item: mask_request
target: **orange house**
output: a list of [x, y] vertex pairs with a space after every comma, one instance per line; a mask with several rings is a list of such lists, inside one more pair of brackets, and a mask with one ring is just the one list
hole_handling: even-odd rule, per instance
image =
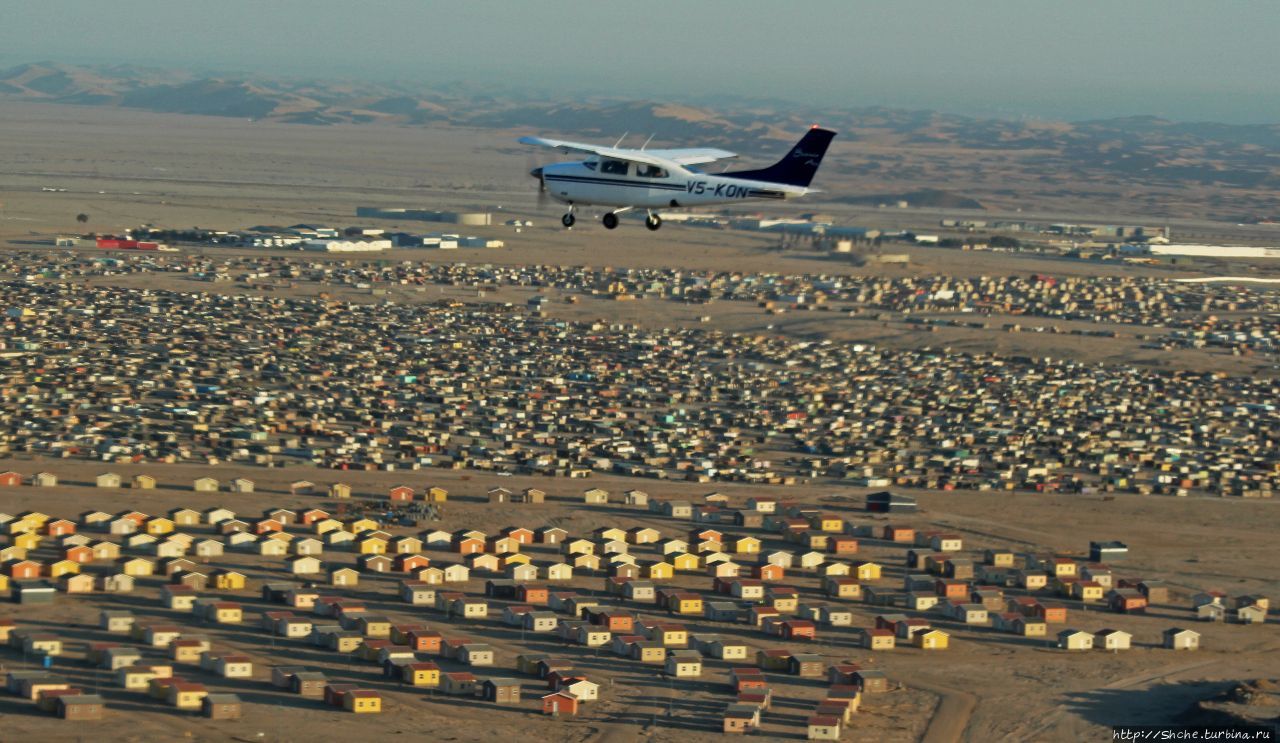
[[390, 489], [388, 496], [389, 500], [395, 502], [403, 502], [412, 501], [414, 497], [414, 492], [413, 488], [406, 486], [398, 486]]
[[424, 631], [412, 630], [407, 635], [407, 644], [416, 652], [435, 653], [439, 653], [442, 642], [442, 635], [438, 632], [423, 630]]
[[558, 715], [577, 715], [579, 702], [577, 697], [564, 692], [555, 692], [541, 697], [542, 707], [544, 714]]
[[517, 600], [523, 603], [535, 605], [546, 605], [549, 600], [549, 589], [545, 586], [525, 584], [517, 587]]
[[781, 565], [767, 564], [752, 565], [752, 577], [762, 580], [771, 581], [783, 580], [785, 576], [785, 570]]
[[525, 545], [534, 543], [534, 531], [523, 527], [515, 527], [504, 530], [505, 535], [509, 538], [514, 540], [520, 544]]
[[74, 561], [81, 564], [92, 562], [95, 556], [92, 548], [84, 545], [78, 545], [69, 547], [64, 550], [64, 559]]
[[11, 471], [0, 473], [0, 486], [5, 486], [10, 487], [22, 485], [22, 475], [19, 473]]
[[1036, 615], [1042, 619], [1046, 624], [1053, 623], [1065, 623], [1067, 620], [1067, 610], [1065, 606], [1041, 603], [1037, 605], [1036, 611]]
[[54, 537], [73, 535], [76, 531], [76, 523], [65, 519], [59, 519], [49, 522], [46, 526], [46, 535]]
[[900, 543], [910, 543], [914, 541], [915, 537], [915, 529], [911, 528], [889, 525], [891, 526], [885, 526], [882, 533], [885, 540]]
[[326, 511], [321, 509], [310, 509], [301, 514], [301, 524], [309, 526], [316, 522], [329, 518], [330, 514]]
[[398, 555], [395, 559], [396, 570], [400, 572], [411, 572], [429, 567], [430, 563], [430, 558], [419, 554], [405, 554]]
[[41, 563], [31, 560], [21, 560], [8, 565], [8, 575], [15, 580], [40, 578], [42, 567]]

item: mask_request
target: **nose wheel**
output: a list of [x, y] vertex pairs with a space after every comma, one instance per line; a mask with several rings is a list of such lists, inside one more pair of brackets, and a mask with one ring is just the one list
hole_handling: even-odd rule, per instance
[[651, 213], [646, 217], [645, 224], [650, 231], [656, 231], [662, 226], [662, 219], [656, 214]]
[[575, 225], [576, 219], [572, 212], [568, 212], [562, 216], [562, 223], [565, 228], [570, 228]]

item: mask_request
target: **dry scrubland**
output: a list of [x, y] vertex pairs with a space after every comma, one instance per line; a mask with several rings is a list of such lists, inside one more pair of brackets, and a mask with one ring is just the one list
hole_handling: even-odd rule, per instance
[[[446, 256], [402, 251], [380, 258], [733, 269], [798, 273], [865, 271], [813, 255], [775, 252], [772, 238], [668, 226], [656, 236], [629, 222], [612, 234], [592, 223], [568, 233], [550, 227], [558, 211], [535, 212], [524, 154], [490, 131], [401, 129], [343, 126], [315, 128], [102, 110], [21, 105], [0, 111], [0, 125], [10, 146], [0, 156], [0, 239], [17, 248], [75, 226], [74, 214], [89, 213], [88, 228], [110, 232], [140, 223], [228, 227], [305, 222], [349, 224], [357, 203], [475, 208], [504, 204], [516, 214], [534, 214], [539, 226], [518, 236], [496, 226], [484, 232], [506, 237], [507, 249]], [[1102, 737], [1108, 724], [1164, 721], [1233, 680], [1274, 673], [1280, 641], [1275, 626], [1193, 625], [1205, 635], [1199, 653], [1177, 653], [1148, 647], [1168, 626], [1192, 624], [1187, 596], [1202, 589], [1275, 594], [1274, 537], [1280, 519], [1272, 502], [1127, 496], [1099, 497], [919, 492], [923, 513], [892, 521], [961, 533], [968, 554], [990, 547], [1081, 554], [1091, 539], [1121, 539], [1130, 545], [1131, 559], [1115, 567], [1118, 575], [1165, 579], [1174, 590], [1176, 605], [1154, 607], [1147, 616], [1120, 616], [1071, 606], [1070, 628], [1131, 630], [1139, 647], [1122, 654], [1063, 654], [1024, 638], [938, 619], [953, 636], [952, 648], [935, 654], [909, 648], [869, 655], [849, 629], [821, 628], [812, 650], [832, 661], [851, 659], [883, 669], [906, 689], [868, 698], [845, 737], [874, 740], [950, 739], [1084, 740]], [[545, 639], [526, 639], [494, 619], [471, 626], [393, 600], [394, 577], [383, 575], [351, 591], [379, 612], [494, 644], [499, 675], [514, 675], [514, 656], [526, 649], [568, 657], [602, 686], [602, 698], [570, 722], [537, 716], [530, 701], [511, 709], [395, 688], [374, 666], [260, 632], [253, 624], [264, 605], [254, 589], [240, 596], [248, 615], [244, 628], [197, 626], [220, 649], [242, 650], [255, 660], [257, 680], [226, 682], [196, 671], [178, 671], [245, 699], [245, 718], [235, 723], [205, 721], [111, 686], [105, 673], [80, 664], [85, 642], [108, 639], [94, 627], [99, 608], [129, 608], [141, 619], [174, 618], [156, 602], [159, 578], [144, 582], [134, 595], [59, 596], [53, 608], [9, 606], [0, 615], [63, 634], [71, 646], [53, 671], [107, 695], [109, 716], [93, 729], [115, 740], [297, 740], [402, 734], [460, 741], [532, 734], [550, 740], [709, 740], [728, 695], [724, 663], [709, 663], [702, 679], [669, 687], [653, 669]], [[496, 531], [503, 526], [557, 523], [579, 536], [599, 526], [652, 525], [674, 538], [692, 526], [621, 506], [586, 507], [576, 502], [584, 482], [446, 472], [370, 473], [156, 465], [121, 466], [19, 459], [0, 460], [0, 469], [56, 471], [65, 485], [51, 490], [23, 488], [0, 491], [0, 509], [13, 513], [29, 508], [68, 518], [92, 509], [160, 514], [174, 507], [224, 505], [254, 517], [265, 507], [323, 505], [324, 498], [288, 495], [289, 480], [346, 481], [364, 495], [381, 495], [394, 484], [443, 485], [455, 495], [439, 528]], [[977, 331], [912, 332], [903, 324], [795, 313], [772, 317], [751, 307], [587, 300], [579, 304], [553, 303], [550, 314], [574, 320], [605, 318], [651, 326], [705, 324], [721, 328], [913, 347], [934, 346], [1257, 374], [1266, 366], [1203, 350], [1155, 355], [1124, 336], [1103, 341]], [[282, 693], [262, 680], [272, 664], [301, 664], [387, 692], [382, 716], [354, 716]], [[1039, 272], [1074, 274], [1119, 269], [1048, 259], [914, 249], [912, 266], [871, 271], [963, 275]], [[854, 523], [888, 523], [857, 511], [863, 490], [816, 482], [789, 488], [716, 486], [739, 504], [759, 493], [822, 505]], [[28, 702], [0, 695], [7, 739], [80, 740], [86, 729], [34, 711]], [[823, 685], [777, 675], [771, 683], [780, 702], [765, 720], [771, 736], [795, 736]], [[697, 498], [711, 487], [595, 476], [586, 483], [615, 492], [636, 486], [662, 498]], [[552, 498], [546, 505], [495, 507], [479, 502], [486, 488], [544, 487]], [[254, 586], [280, 576], [280, 561], [232, 551], [213, 564], [244, 570]], [[153, 473], [162, 484], [156, 491], [102, 491], [86, 485], [108, 468], [123, 475]], [[192, 493], [189, 482], [202, 475], [256, 479], [259, 492], [251, 495]], [[885, 586], [900, 586], [905, 549], [867, 539], [859, 556], [886, 564]], [[754, 648], [786, 646], [752, 629], [693, 620], [689, 627], [741, 637]], [[432, 287], [424, 294], [400, 298], [525, 301], [526, 294], [514, 289], [486, 297]], [[867, 224], [878, 213], [831, 207], [846, 223]], [[855, 626], [868, 626], [883, 609], [855, 602]], [[786, 581], [813, 599], [817, 580], [798, 572]], [[167, 278], [173, 289], [239, 291]], [[23, 667], [22, 653], [0, 648], [4, 668]], [[676, 582], [709, 591], [710, 579], [700, 575]], [[578, 577], [573, 586], [599, 591], [600, 577]], [[135, 286], [153, 276], [101, 279]], [[678, 720], [661, 719], [673, 695]], [[335, 551], [327, 559], [355, 561], [349, 552]], [[484, 575], [464, 588], [482, 594]], [[524, 676], [527, 700], [539, 684]], [[936, 223], [936, 217], [919, 213], [920, 227]], [[795, 213], [828, 205], [800, 202]], [[66, 188], [66, 193], [41, 193], [42, 185]]]

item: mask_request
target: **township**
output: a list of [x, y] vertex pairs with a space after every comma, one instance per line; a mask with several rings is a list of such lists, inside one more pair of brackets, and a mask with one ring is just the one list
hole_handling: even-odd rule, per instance
[[[1217, 345], [1230, 354], [1271, 354], [1279, 309], [1276, 293], [1147, 279], [1015, 277], [978, 280], [754, 275], [410, 264], [288, 263], [270, 257], [101, 259], [69, 254], [17, 253], [5, 257], [17, 278], [5, 282], [0, 344], [0, 452], [109, 461], [216, 462], [393, 470], [439, 467], [575, 477], [602, 472], [658, 479], [785, 484], [827, 477], [866, 487], [1270, 496], [1280, 475], [1274, 456], [1280, 392], [1276, 378], [1092, 364], [1066, 358], [900, 349], [695, 328], [648, 329], [617, 323], [564, 321], [551, 315], [541, 294], [524, 303], [358, 302], [325, 296], [335, 285], [518, 285], [630, 297], [644, 292], [682, 302], [743, 302], [849, 313], [920, 313], [919, 322], [984, 324], [980, 312], [994, 305], [1032, 317], [1108, 320], [1095, 334], [1136, 326], [1161, 347]], [[91, 279], [164, 273], [245, 282], [268, 276], [320, 283], [317, 297], [100, 286]], [[922, 312], [951, 307], [950, 320], [927, 320]]]
[[[865, 728], [911, 692], [881, 666], [890, 655], [946, 653], [955, 643], [992, 642], [1035, 646], [1057, 653], [1198, 651], [1203, 634], [1189, 625], [1243, 632], [1266, 621], [1270, 601], [1265, 596], [1208, 590], [1190, 594], [1128, 568], [1129, 546], [1116, 540], [1090, 541], [1074, 554], [971, 545], [961, 533], [923, 529], [914, 499], [889, 492], [872, 493], [856, 508], [826, 509], [760, 495], [741, 500], [713, 491], [692, 502], [589, 487], [576, 496], [496, 486], [478, 494], [400, 485], [380, 494], [360, 492], [341, 482], [294, 481], [287, 494], [302, 505], [246, 513], [227, 506], [175, 507], [162, 514], [96, 511], [64, 516], [33, 510], [0, 516], [6, 538], [0, 582], [23, 612], [0, 621], [0, 641], [44, 668], [8, 671], [6, 689], [36, 707], [69, 720], [100, 720], [138, 703], [200, 713], [211, 720], [239, 720], [248, 706], [292, 699], [309, 709], [371, 714], [444, 696], [568, 718], [618, 697], [666, 687], [668, 716], [683, 696], [707, 699], [680, 727], [726, 733], [764, 732], [833, 741]], [[186, 486], [152, 476], [103, 473], [89, 487], [104, 492], [168, 490], [247, 500], [258, 492], [255, 480], [199, 477]], [[494, 531], [432, 527], [424, 506], [450, 506], [461, 501], [504, 511], [516, 524]], [[608, 525], [581, 532], [529, 520], [555, 499], [599, 512]], [[0, 472], [0, 489], [64, 488], [53, 470], [27, 475]], [[67, 615], [79, 601], [97, 608], [92, 631], [69, 633], [45, 608]]]

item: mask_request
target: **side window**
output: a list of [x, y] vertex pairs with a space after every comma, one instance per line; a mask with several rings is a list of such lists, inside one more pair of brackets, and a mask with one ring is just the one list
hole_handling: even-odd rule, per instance
[[624, 176], [628, 173], [628, 163], [622, 160], [606, 159], [602, 159], [600, 166], [600, 172], [604, 174], [608, 174]]
[[654, 178], [666, 178], [669, 176], [668, 172], [664, 169], [655, 165], [643, 164], [637, 165], [637, 174], [639, 177]]

